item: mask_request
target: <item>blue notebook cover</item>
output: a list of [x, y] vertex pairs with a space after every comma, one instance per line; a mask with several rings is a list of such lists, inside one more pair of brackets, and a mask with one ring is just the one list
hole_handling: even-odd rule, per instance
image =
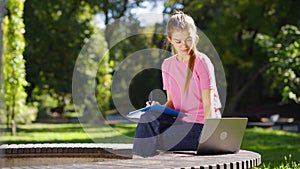
[[130, 112], [127, 116], [127, 117], [132, 118], [140, 118], [140, 116], [146, 112], [154, 112], [167, 114], [173, 116], [180, 117], [187, 116], [184, 113], [180, 112], [177, 111], [170, 108], [168, 108], [158, 104], [154, 104], [154, 105], [146, 107]]

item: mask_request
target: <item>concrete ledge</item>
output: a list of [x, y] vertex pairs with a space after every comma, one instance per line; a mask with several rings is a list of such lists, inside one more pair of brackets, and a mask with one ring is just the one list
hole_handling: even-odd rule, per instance
[[48, 165], [70, 164], [79, 163], [93, 162], [100, 161], [108, 161], [122, 159], [127, 159], [131, 158], [132, 144], [101, 144], [93, 143], [81, 144], [23, 144], [1, 145], [0, 148], [0, 167], [25, 166]]
[[257, 153], [249, 151], [242, 150], [235, 154], [213, 155], [207, 155], [205, 156], [201, 155], [187, 154], [163, 153], [157, 156], [149, 158], [130, 160], [121, 160], [106, 162], [100, 162], [84, 164], [80, 165], [80, 164], [73, 165], [55, 166], [55, 168], [100, 168], [109, 169], [120, 168], [124, 169], [137, 168], [163, 168], [167, 169], [172, 168], [197, 169], [244, 169], [253, 168], [261, 164], [261, 156]]
[[[213, 155], [178, 154], [170, 152], [164, 152], [154, 157], [138, 159], [130, 159], [132, 144], [28, 144], [24, 145], [4, 145], [0, 146], [0, 150], [7, 153], [1, 155], [0, 163], [1, 167], [12, 168], [24, 167], [29, 169], [38, 168], [44, 169], [55, 168], [61, 169], [64, 168], [103, 168], [107, 169], [112, 168], [120, 168], [124, 169], [135, 168], [187, 168], [210, 169], [214, 168], [219, 169], [224, 168], [229, 169], [238, 168], [242, 169], [252, 168], [261, 164], [261, 156], [257, 153], [245, 150], [241, 150], [237, 153], [233, 154]], [[125, 152], [130, 152], [130, 154], [123, 153]]]

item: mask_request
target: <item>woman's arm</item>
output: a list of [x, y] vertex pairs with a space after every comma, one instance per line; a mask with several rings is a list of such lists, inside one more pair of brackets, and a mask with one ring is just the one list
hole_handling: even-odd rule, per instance
[[172, 109], [175, 109], [173, 104], [171, 95], [168, 89], [167, 92], [167, 101], [164, 106]]
[[204, 119], [211, 117], [211, 114], [213, 110], [213, 102], [212, 98], [213, 99], [212, 95], [213, 91], [210, 89], [204, 89], [202, 92], [202, 97], [204, 112]]

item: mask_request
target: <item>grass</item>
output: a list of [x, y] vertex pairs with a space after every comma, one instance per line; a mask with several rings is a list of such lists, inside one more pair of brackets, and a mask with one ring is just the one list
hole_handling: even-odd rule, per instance
[[[13, 137], [0, 126], [0, 142], [7, 144], [41, 143], [119, 143], [132, 143], [135, 130], [136, 124], [120, 124], [112, 126], [99, 126], [95, 127], [89, 126], [81, 126], [81, 124], [37, 124], [23, 125], [18, 126], [18, 136]], [[258, 128], [254, 128], [252, 129], [247, 129], [245, 133], [241, 149], [253, 151], [261, 154], [263, 164], [256, 168], [300, 168], [300, 134], [288, 132], [271, 130]]]
[[[37, 143], [98, 143], [132, 143], [135, 130], [135, 124], [119, 124], [112, 127], [106, 126], [96, 127], [92, 127], [86, 126], [82, 127], [81, 124], [48, 124], [34, 123], [36, 124], [24, 125], [18, 125], [18, 135], [14, 137], [11, 136], [9, 132], [5, 132], [5, 129], [0, 127], [1, 134], [0, 141], [6, 144], [14, 144]], [[120, 139], [124, 137], [126, 139]]]
[[247, 150], [254, 151], [261, 154], [263, 164], [260, 166], [265, 166], [262, 168], [275, 168], [278, 166], [286, 166], [286, 162], [290, 166], [293, 162], [300, 166], [300, 133], [294, 133], [275, 130], [266, 129], [258, 128], [253, 129], [247, 129], [244, 136], [243, 142], [241, 148]]

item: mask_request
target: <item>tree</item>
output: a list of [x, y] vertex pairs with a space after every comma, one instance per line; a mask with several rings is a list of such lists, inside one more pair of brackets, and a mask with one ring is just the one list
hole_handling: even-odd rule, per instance
[[[28, 101], [33, 101], [38, 99], [37, 96], [43, 93], [48, 93], [54, 98], [58, 100], [58, 107], [64, 107], [67, 102], [71, 99], [71, 92], [72, 76], [75, 62], [81, 49], [88, 39], [95, 31], [95, 24], [93, 24], [96, 14], [105, 13], [105, 23], [123, 16], [133, 7], [140, 5], [141, 1], [137, 1], [134, 3], [130, 3], [126, 0], [113, 2], [106, 1], [82, 0], [75, 1], [59, 0], [54, 0], [45, 2], [37, 0], [31, 0], [25, 3], [25, 17], [26, 31], [25, 38], [27, 39], [25, 52], [27, 79], [30, 85], [27, 89], [28, 97]], [[105, 33], [105, 37], [109, 36]], [[111, 41], [106, 39], [108, 43]], [[109, 30], [107, 27], [105, 30]]]
[[[3, 24], [5, 13], [5, 5], [3, 0], [0, 0], [0, 116], [3, 115], [5, 116], [5, 110], [4, 112], [5, 107], [4, 98], [4, 91], [3, 84], [4, 86], [3, 69], [3, 64], [2, 60], [3, 50], [3, 28], [2, 30]], [[0, 120], [0, 123], [4, 121], [2, 120]]]
[[99, 110], [101, 111], [101, 115], [105, 116], [108, 108], [110, 104], [110, 96], [111, 76], [110, 72], [112, 71], [108, 61], [109, 60], [108, 53], [107, 45], [105, 40], [104, 35], [100, 30], [91, 37], [83, 47], [77, 59], [73, 74], [72, 92], [73, 102], [76, 106], [77, 113], [83, 113], [83, 116], [79, 118], [82, 123], [90, 122], [87, 124], [97, 124], [99, 121]]
[[6, 5], [9, 15], [5, 17], [4, 26], [4, 50], [3, 59], [4, 67], [3, 69], [4, 73], [4, 77], [5, 85], [4, 83], [6, 113], [7, 115], [7, 127], [11, 122], [12, 131], [12, 135], [16, 135], [16, 117], [24, 108], [27, 95], [24, 88], [27, 84], [25, 77], [25, 61], [23, 58], [23, 53], [25, 46], [25, 40], [23, 35], [24, 31], [23, 14], [24, 4], [24, 0], [9, 0]]
[[92, 23], [96, 7], [92, 6], [86, 1], [62, 1], [58, 0], [48, 1], [30, 0], [25, 3], [25, 16], [26, 32], [25, 37], [27, 41], [25, 54], [27, 78], [30, 84], [27, 90], [28, 94], [28, 100], [32, 101], [36, 100], [38, 95], [46, 92], [58, 101], [57, 107], [63, 110], [64, 106], [71, 100], [71, 92], [72, 76], [75, 62], [82, 47], [86, 39], [94, 32], [94, 26]]
[[100, 3], [100, 8], [103, 12], [104, 13], [105, 21], [104, 22], [106, 26], [105, 33], [105, 37], [108, 44], [108, 46], [109, 50], [112, 46], [111, 45], [112, 38], [114, 31], [117, 31], [113, 25], [110, 25], [111, 22], [119, 19], [127, 14], [131, 15], [130, 14], [130, 10], [137, 7], [143, 7], [142, 4], [142, 3], [146, 1], [153, 2], [155, 6], [156, 2], [153, 0], [137, 0], [133, 2], [131, 2], [127, 0], [122, 0], [112, 1], [104, 0], [104, 1]]
[[268, 56], [270, 65], [266, 72], [266, 76], [271, 82], [271, 89], [274, 90], [276, 89], [282, 92], [282, 99], [285, 103], [290, 99], [294, 101], [299, 104], [300, 102], [300, 31], [297, 26], [290, 25], [286, 25], [281, 28], [279, 32], [275, 37], [265, 34], [257, 34], [256, 41], [264, 50]]

